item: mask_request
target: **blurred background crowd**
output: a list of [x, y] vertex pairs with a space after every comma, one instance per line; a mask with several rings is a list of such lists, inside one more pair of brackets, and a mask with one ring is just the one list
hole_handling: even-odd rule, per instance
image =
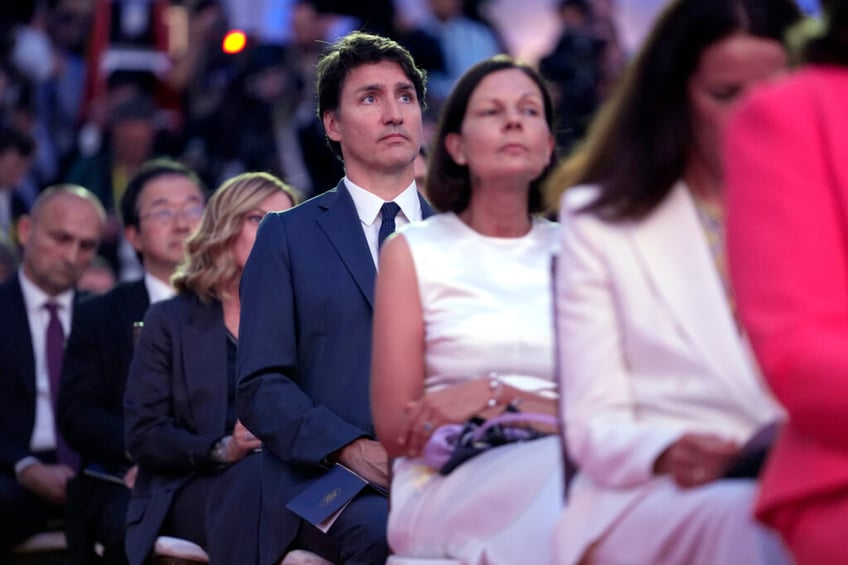
[[540, 66], [559, 100], [558, 142], [562, 154], [569, 150], [622, 67], [629, 48], [662, 4], [659, 0], [530, 0], [521, 3], [498, 0], [374, 0], [351, 2], [336, 0], [24, 0], [2, 3], [0, 18], [0, 228], [4, 274], [15, 267], [15, 221], [28, 211], [42, 188], [58, 182], [77, 183], [95, 192], [110, 215], [108, 229], [96, 261], [81, 283], [84, 288], [102, 292], [116, 280], [137, 279], [142, 270], [131, 247], [123, 242], [116, 207], [130, 177], [150, 157], [172, 156], [197, 171], [207, 186], [218, 186], [222, 181], [244, 171], [264, 170], [282, 177], [305, 199], [333, 187], [342, 174], [341, 165], [327, 148], [313, 102], [314, 64], [324, 44], [355, 28], [391, 36], [408, 48], [430, 77], [425, 130], [431, 131], [441, 104], [458, 76], [474, 63], [499, 52], [509, 52]]
[[[57, 182], [75, 182], [97, 193], [110, 216], [109, 228], [94, 266], [82, 284], [101, 291], [114, 281], [137, 278], [142, 271], [132, 249], [122, 241], [115, 208], [128, 180], [143, 162], [154, 156], [171, 156], [193, 168], [209, 187], [246, 170], [263, 170], [281, 176], [306, 199], [333, 186], [342, 174], [341, 165], [329, 151], [313, 103], [314, 63], [324, 44], [355, 28], [390, 36], [406, 46], [429, 75], [427, 131], [431, 131], [440, 105], [458, 76], [472, 64], [499, 52], [508, 52], [539, 66], [558, 100], [557, 143], [562, 157], [583, 134], [590, 118], [663, 2], [659, 0], [374, 0], [351, 2], [336, 0], [21, 0], [2, 3], [0, 18], [0, 229], [6, 274], [14, 264], [15, 221], [30, 208], [41, 188]], [[815, 1], [805, 0], [805, 10], [816, 10]]]

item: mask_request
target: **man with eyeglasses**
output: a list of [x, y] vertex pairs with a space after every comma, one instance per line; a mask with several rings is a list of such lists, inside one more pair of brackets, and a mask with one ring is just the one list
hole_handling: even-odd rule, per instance
[[[134, 331], [150, 304], [174, 295], [169, 279], [184, 255], [185, 242], [198, 226], [204, 210], [206, 195], [197, 174], [169, 158], [147, 162], [130, 181], [120, 203], [125, 236], [138, 254], [144, 268], [142, 280], [121, 284], [108, 293], [85, 301], [80, 308], [66, 349], [58, 409], [58, 423], [69, 444], [79, 452], [82, 460], [81, 473], [68, 484], [67, 535], [71, 563], [83, 565], [91, 563], [125, 564], [127, 560], [124, 548], [124, 523], [136, 468], [125, 452], [123, 432], [123, 394], [134, 346]], [[102, 562], [93, 552], [95, 543], [101, 543], [105, 549]]]

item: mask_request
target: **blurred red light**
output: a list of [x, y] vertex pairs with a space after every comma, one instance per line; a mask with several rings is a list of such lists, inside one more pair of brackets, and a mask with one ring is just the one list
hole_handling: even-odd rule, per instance
[[225, 53], [230, 54], [235, 54], [240, 52], [246, 47], [247, 39], [245, 33], [239, 30], [230, 30], [225, 36], [222, 42], [222, 48]]

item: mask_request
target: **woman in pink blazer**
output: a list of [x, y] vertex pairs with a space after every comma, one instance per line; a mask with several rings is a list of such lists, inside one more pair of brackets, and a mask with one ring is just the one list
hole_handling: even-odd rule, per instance
[[726, 148], [728, 195], [728, 242], [731, 273], [741, 316], [767, 381], [790, 417], [765, 469], [756, 515], [780, 531], [799, 564], [848, 563], [848, 371], [848, 1], [829, 1], [830, 29], [824, 37], [808, 45], [808, 66], [787, 80], [756, 93], [741, 110], [729, 130]]

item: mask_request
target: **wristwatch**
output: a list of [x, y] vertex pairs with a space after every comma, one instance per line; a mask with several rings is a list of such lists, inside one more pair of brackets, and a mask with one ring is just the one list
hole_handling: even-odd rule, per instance
[[210, 451], [210, 455], [213, 460], [219, 463], [228, 463], [227, 454], [227, 449], [229, 444], [232, 439], [232, 435], [225, 435], [214, 443]]

